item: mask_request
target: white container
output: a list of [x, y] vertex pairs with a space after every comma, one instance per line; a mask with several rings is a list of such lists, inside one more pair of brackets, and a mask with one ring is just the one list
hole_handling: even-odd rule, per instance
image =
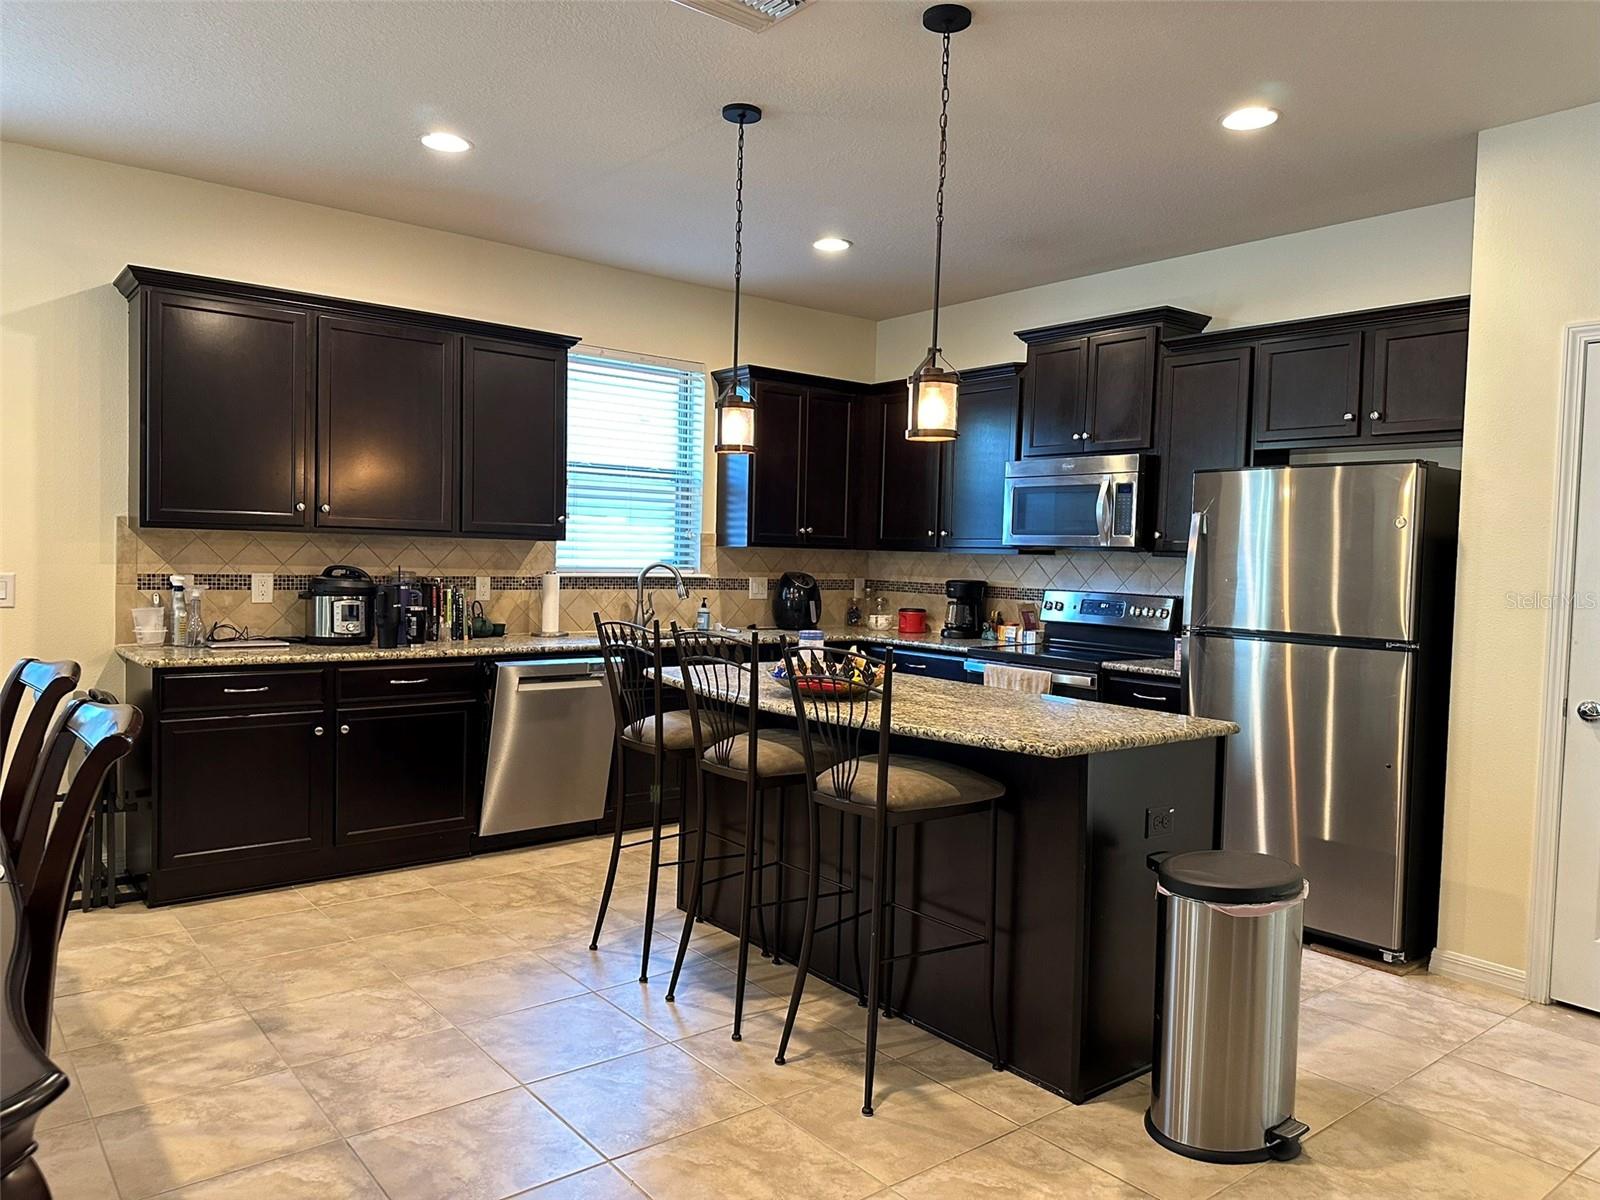
[[159, 645], [164, 643], [166, 634], [166, 609], [160, 606], [132, 608], [132, 613], [135, 642], [140, 645]]

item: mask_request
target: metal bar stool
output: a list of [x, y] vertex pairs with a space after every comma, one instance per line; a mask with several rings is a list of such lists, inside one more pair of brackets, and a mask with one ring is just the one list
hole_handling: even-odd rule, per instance
[[[659, 621], [646, 626], [624, 621], [605, 621], [596, 613], [595, 624], [616, 720], [612, 784], [615, 821], [609, 866], [589, 949], [596, 950], [613, 892], [621, 850], [649, 844], [651, 857], [639, 981], [647, 981], [660, 867], [682, 865], [686, 832], [680, 819], [679, 832], [666, 836], [678, 839], [679, 854], [669, 862], [661, 862], [663, 788], [666, 762], [670, 757], [676, 765], [681, 797], [686, 795], [689, 779], [699, 779], [691, 767], [695, 741], [688, 712], [664, 710], [661, 676], [663, 661]], [[652, 824], [649, 838], [623, 843], [626, 804], [625, 753], [648, 754], [654, 764], [650, 793]]]
[[[782, 838], [785, 790], [806, 783], [806, 764], [798, 733], [759, 726], [760, 655], [758, 633], [745, 637], [683, 629], [674, 624], [672, 630], [692, 724], [700, 812], [689, 906], [666, 999], [672, 1002], [706, 885], [741, 876], [737, 967], [732, 1041], [740, 1041], [750, 938], [750, 914], [755, 913], [763, 956], [768, 956], [765, 911], [774, 908], [775, 946], [780, 944], [784, 905], [802, 902], [802, 897], [785, 898]], [[705, 812], [707, 776], [729, 779], [744, 785], [744, 836], [741, 870], [709, 878], [705, 874], [707, 827]], [[767, 795], [776, 795], [779, 844], [776, 860], [764, 861], [764, 814]], [[777, 895], [765, 900], [762, 881], [769, 868], [777, 873]], [[769, 955], [779, 962], [776, 948]]]
[[[776, 1060], [782, 1066], [807, 976], [816, 926], [820, 818], [824, 809], [855, 815], [874, 826], [875, 869], [872, 880], [867, 985], [868, 1016], [863, 1114], [871, 1117], [881, 985], [896, 961], [980, 946], [985, 947], [989, 1017], [995, 1070], [1003, 1068], [1003, 1050], [997, 1015], [995, 950], [997, 814], [1006, 789], [999, 782], [949, 762], [889, 752], [894, 673], [892, 648], [883, 652], [881, 681], [869, 688], [845, 682], [861, 655], [838, 649], [784, 649], [784, 656], [810, 784], [809, 857], [810, 879], [800, 960]], [[896, 902], [889, 856], [896, 830], [903, 826], [986, 811], [988, 818], [989, 903], [985, 927], [981, 932]], [[885, 919], [897, 913], [940, 926], [964, 938], [947, 944], [895, 954], [886, 934]], [[874, 729], [878, 731], [875, 751], [867, 744]]]

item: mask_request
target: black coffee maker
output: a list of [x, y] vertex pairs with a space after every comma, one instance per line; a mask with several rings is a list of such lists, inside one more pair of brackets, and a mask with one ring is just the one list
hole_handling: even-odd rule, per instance
[[975, 639], [981, 635], [983, 600], [986, 586], [984, 580], [948, 580], [945, 586], [947, 609], [941, 635], [946, 638]]
[[821, 621], [821, 599], [820, 588], [815, 578], [809, 574], [800, 572], [786, 572], [781, 576], [773, 598], [773, 615], [775, 624], [779, 629], [796, 630], [816, 627]]
[[423, 600], [421, 591], [397, 572], [397, 580], [376, 585], [374, 601], [374, 623], [378, 646], [385, 649], [401, 647], [425, 640], [424, 622], [420, 620], [423, 609]]

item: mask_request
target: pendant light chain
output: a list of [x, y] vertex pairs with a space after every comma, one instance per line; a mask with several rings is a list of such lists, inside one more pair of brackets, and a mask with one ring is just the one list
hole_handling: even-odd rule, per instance
[[944, 196], [947, 172], [949, 80], [951, 33], [944, 32], [942, 42], [942, 75], [938, 185], [936, 196], [936, 241], [931, 348], [937, 351], [939, 344], [938, 336], [942, 259], [942, 241], [944, 218]]
[[738, 125], [738, 141], [736, 179], [735, 268], [735, 285], [732, 360], [733, 369], [737, 369], [739, 362], [739, 340], [742, 284], [742, 268], [743, 182], [746, 124], [742, 119]]

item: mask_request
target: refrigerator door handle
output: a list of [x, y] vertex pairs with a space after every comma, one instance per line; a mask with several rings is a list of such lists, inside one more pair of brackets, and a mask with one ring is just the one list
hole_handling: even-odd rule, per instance
[[1191, 515], [1187, 547], [1184, 584], [1184, 613], [1187, 627], [1192, 628], [1198, 624], [1202, 609], [1196, 587], [1205, 580], [1201, 566], [1201, 550], [1206, 530], [1205, 511], [1195, 511]]

